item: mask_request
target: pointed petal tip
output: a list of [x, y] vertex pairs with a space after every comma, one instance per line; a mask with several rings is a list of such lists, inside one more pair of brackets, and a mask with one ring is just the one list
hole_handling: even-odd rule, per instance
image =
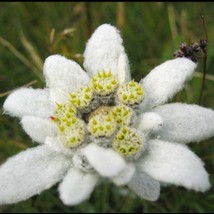
[[4, 113], [13, 116], [20, 118], [29, 115], [47, 118], [48, 117], [52, 114], [53, 110], [53, 106], [49, 98], [49, 91], [47, 88], [43, 89], [24, 88], [20, 88], [15, 90], [8, 96], [3, 105]]
[[142, 83], [145, 93], [145, 99], [143, 103], [142, 101], [142, 109], [146, 110], [145, 109], [145, 108], [150, 109], [157, 106], [165, 103], [169, 100], [178, 92], [183, 89], [184, 86], [186, 81], [190, 80], [192, 77], [197, 64], [186, 58], [175, 58], [177, 59], [168, 60], [161, 64], [157, 66], [144, 78]]
[[148, 155], [139, 160], [138, 164], [139, 170], [143, 171], [152, 177], [160, 182], [168, 184], [173, 184], [178, 186], [182, 186], [188, 189], [191, 189], [197, 191], [204, 192], [208, 190], [210, 186], [209, 180], [209, 176], [207, 172], [204, 167], [204, 165], [200, 158], [193, 153], [187, 146], [177, 143], [172, 143], [164, 141], [158, 140], [151, 140], [147, 143], [150, 145], [149, 148]]
[[84, 55], [85, 59], [83, 64], [85, 68], [90, 75], [97, 75], [98, 71], [106, 70], [107, 71], [111, 70], [113, 75], [116, 77], [124, 79], [129, 80], [130, 76], [129, 65], [128, 58], [125, 52], [123, 45], [123, 41], [120, 34], [119, 30], [115, 27], [109, 24], [103, 24], [97, 28], [91, 36], [86, 45], [86, 48], [83, 55]]
[[173, 141], [185, 144], [185, 143], [198, 142], [202, 141], [214, 136], [214, 111], [211, 109], [199, 106], [194, 104], [176, 103], [166, 104], [155, 108], [153, 111], [162, 116], [164, 122], [163, 127], [158, 133], [160, 139], [168, 141]]
[[44, 67], [44, 74], [46, 81], [47, 86], [50, 88], [50, 95], [51, 99], [54, 103], [57, 102], [62, 103], [66, 102], [69, 98], [69, 93], [80, 88], [81, 87], [86, 85], [90, 83], [90, 79], [87, 73], [83, 71], [83, 70], [79, 64], [72, 60], [66, 58], [66, 57], [58, 55], [51, 55], [45, 60]]

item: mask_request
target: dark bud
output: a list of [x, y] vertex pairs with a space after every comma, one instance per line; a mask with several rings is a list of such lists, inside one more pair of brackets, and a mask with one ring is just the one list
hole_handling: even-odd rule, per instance
[[200, 46], [199, 43], [194, 42], [191, 46], [191, 47], [194, 52], [198, 52], [200, 50]]
[[181, 43], [180, 47], [180, 51], [181, 50], [185, 52], [187, 48], [187, 44], [185, 43]]
[[192, 55], [192, 56], [188, 58], [190, 59], [194, 62], [195, 62], [196, 64], [197, 60], [196, 56]]
[[173, 56], [177, 58], [178, 57], [183, 57], [184, 56], [184, 52], [181, 50], [176, 50], [178, 51], [174, 52]]
[[193, 55], [193, 51], [191, 47], [187, 47], [184, 54], [185, 54], [186, 57], [191, 56]]
[[207, 39], [201, 39], [199, 43], [200, 43], [200, 46], [202, 50], [205, 50], [208, 44], [208, 43]]

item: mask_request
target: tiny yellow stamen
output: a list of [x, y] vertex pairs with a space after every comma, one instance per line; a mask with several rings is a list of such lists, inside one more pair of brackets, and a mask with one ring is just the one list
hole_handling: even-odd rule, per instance
[[105, 96], [110, 94], [114, 92], [116, 89], [118, 85], [118, 83], [117, 81], [112, 74], [111, 71], [107, 72], [105, 71], [101, 71], [103, 72], [98, 72], [97, 76], [93, 76], [91, 82], [95, 92], [99, 95], [101, 96]]
[[117, 91], [117, 97], [119, 101], [120, 102], [126, 105], [131, 105], [138, 104], [143, 100], [144, 96], [144, 92], [141, 84], [136, 82], [135, 83], [133, 79], [131, 82], [125, 83], [119, 86], [118, 90]]
[[83, 121], [75, 117], [73, 117], [68, 120], [68, 119], [65, 121], [61, 121], [61, 123], [58, 127], [61, 140], [64, 145], [69, 148], [73, 148], [83, 143], [85, 138], [85, 126]]
[[144, 144], [143, 140], [139, 134], [133, 129], [128, 127], [125, 127], [121, 128], [115, 137], [112, 142], [112, 145], [113, 149], [123, 156], [126, 157], [130, 157], [136, 154], [142, 149]]
[[63, 104], [58, 104], [57, 102], [57, 107], [54, 114], [55, 121], [58, 122], [62, 120], [66, 120], [64, 119], [69, 118], [75, 115], [76, 115], [77, 111], [76, 113], [76, 108], [70, 104], [69, 103]]
[[70, 103], [75, 106], [75, 107], [79, 109], [83, 109], [89, 106], [93, 98], [93, 89], [89, 86], [85, 86], [87, 87], [83, 87], [78, 90], [71, 93], [70, 96]]
[[88, 129], [93, 136], [98, 137], [108, 137], [112, 136], [112, 135], [115, 131], [117, 127], [117, 124], [115, 120], [109, 115], [104, 114], [100, 113], [101, 114], [97, 114], [90, 118], [88, 125]]
[[118, 105], [113, 107], [111, 111], [111, 114], [116, 121], [119, 126], [125, 126], [129, 125], [133, 116], [133, 110], [129, 107], [125, 105], [121, 104]]

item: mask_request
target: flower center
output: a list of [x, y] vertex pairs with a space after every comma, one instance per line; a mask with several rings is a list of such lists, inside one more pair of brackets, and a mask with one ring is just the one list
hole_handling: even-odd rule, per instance
[[106, 106], [102, 106], [98, 108], [98, 109], [91, 113], [91, 114], [89, 117], [88, 129], [93, 136], [96, 137], [110, 137], [115, 131], [117, 127], [117, 124], [115, 120], [111, 114], [110, 115], [111, 108]]
[[61, 140], [64, 145], [69, 148], [77, 147], [85, 141], [100, 143], [105, 147], [111, 147], [121, 155], [126, 158], [140, 154], [140, 152], [144, 146], [144, 138], [132, 127], [136, 122], [137, 114], [134, 110], [133, 107], [141, 102], [144, 97], [144, 93], [141, 84], [133, 81], [124, 83], [120, 85], [110, 71], [109, 72], [103, 71], [92, 77], [90, 85], [81, 88], [71, 93], [69, 102], [64, 104], [58, 104], [53, 118], [51, 117], [56, 123], [58, 127], [58, 131]]
[[140, 83], [134, 82], [134, 79], [133, 81], [126, 83], [122, 83], [124, 84], [120, 85], [117, 91], [117, 95], [118, 101], [126, 105], [131, 105], [138, 104], [143, 100], [144, 96], [144, 94], [142, 86]]
[[142, 137], [135, 131], [137, 130], [127, 127], [122, 127], [119, 131], [115, 137], [112, 142], [112, 147], [120, 154], [125, 157], [129, 157], [134, 155], [139, 152], [143, 147], [144, 143]]
[[121, 104], [119, 104], [112, 108], [112, 109], [111, 113], [114, 118], [116, 121], [119, 127], [120, 126], [128, 126], [130, 123], [132, 119], [133, 113], [134, 113], [132, 109], [129, 107], [125, 105]]

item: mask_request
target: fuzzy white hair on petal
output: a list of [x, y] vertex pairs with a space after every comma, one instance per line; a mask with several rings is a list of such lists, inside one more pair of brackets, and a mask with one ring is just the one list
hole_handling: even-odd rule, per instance
[[146, 173], [155, 179], [161, 182], [168, 184], [172, 184], [184, 187], [188, 189], [192, 189], [196, 191], [205, 192], [210, 188], [209, 176], [204, 168], [204, 164], [199, 157], [198, 157], [186, 146], [178, 143], [174, 143], [166, 142], [159, 140], [151, 140], [148, 142], [149, 148], [147, 154], [138, 161], [137, 166], [138, 170]]
[[82, 154], [86, 157], [88, 161], [101, 176], [108, 177], [112, 177], [116, 176], [126, 167], [126, 163], [124, 160], [118, 153], [111, 149], [107, 149], [99, 146], [93, 143], [89, 144], [89, 145], [82, 149]]
[[24, 116], [36, 116], [44, 118], [48, 118], [49, 117], [53, 114], [54, 110], [54, 106], [52, 102], [50, 101], [49, 90], [47, 89], [38, 89], [26, 88], [22, 88], [14, 91], [8, 96], [3, 105], [4, 113], [9, 114], [9, 115], [21, 118]]
[[141, 106], [142, 110], [145, 109], [149, 110], [153, 107], [163, 104], [173, 97], [176, 93], [183, 89], [184, 85], [186, 81], [191, 79], [192, 77], [197, 64], [186, 58], [175, 58], [177, 59], [169, 60], [167, 61], [154, 68], [143, 80], [142, 84], [145, 92], [145, 99]]
[[96, 75], [98, 71], [103, 71], [103, 70], [107, 71], [111, 70], [112, 74], [119, 79], [121, 78], [122, 81], [130, 79], [129, 62], [122, 43], [123, 41], [118, 30], [113, 26], [109, 24], [104, 24], [99, 26], [92, 35], [87, 44], [84, 54], [84, 67], [90, 75]]

